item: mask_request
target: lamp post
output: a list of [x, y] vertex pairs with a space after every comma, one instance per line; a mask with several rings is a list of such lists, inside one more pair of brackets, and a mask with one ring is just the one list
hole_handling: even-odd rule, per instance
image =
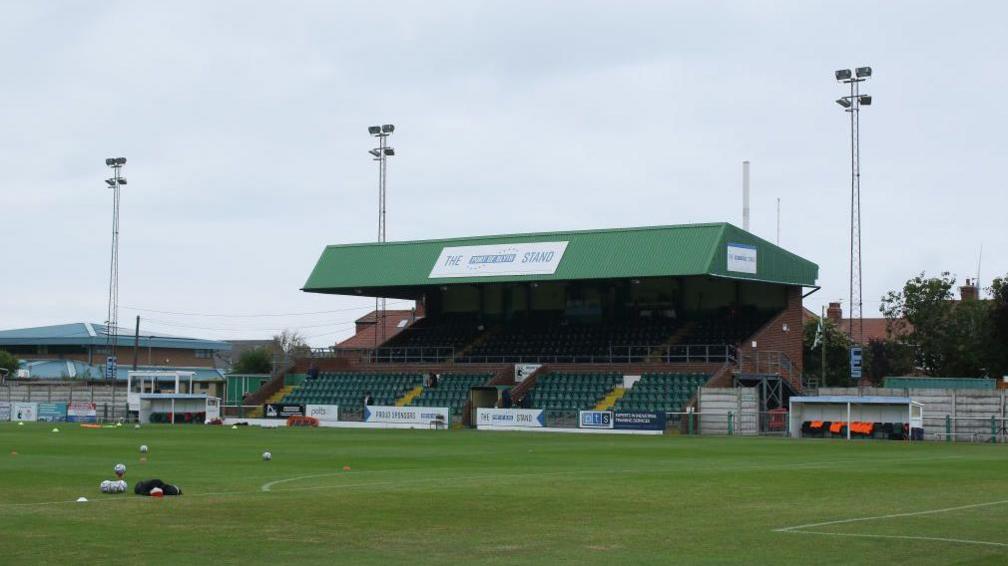
[[[850, 321], [848, 332], [855, 343], [861, 343], [863, 339], [862, 263], [861, 258], [861, 225], [859, 115], [861, 106], [871, 106], [872, 96], [860, 93], [860, 84], [872, 76], [872, 68], [867, 66], [856, 68], [854, 72], [849, 69], [835, 70], [835, 77], [838, 82], [848, 85], [850, 94], [837, 99], [836, 103], [841, 106], [850, 117], [851, 153], [851, 192], [850, 257]], [[858, 328], [855, 334], [855, 319]]]
[[[384, 124], [367, 127], [369, 134], [378, 139], [379, 145], [368, 152], [379, 165], [379, 190], [378, 213], [378, 243], [386, 243], [386, 166], [387, 158], [395, 155], [394, 148], [388, 145], [388, 137], [393, 133], [395, 128], [393, 124]], [[376, 349], [385, 339], [385, 310], [386, 302], [385, 298], [376, 298], [375, 309], [375, 330], [374, 337]]]
[[[105, 180], [107, 187], [113, 191], [113, 213], [108, 306], [106, 336], [107, 355], [106, 378], [114, 379], [115, 375], [118, 322], [118, 261], [119, 235], [120, 187], [127, 184], [127, 179], [121, 175], [123, 166], [127, 163], [126, 157], [112, 157], [105, 160], [105, 165], [112, 169], [112, 177]], [[109, 367], [111, 367], [111, 377], [109, 373]]]

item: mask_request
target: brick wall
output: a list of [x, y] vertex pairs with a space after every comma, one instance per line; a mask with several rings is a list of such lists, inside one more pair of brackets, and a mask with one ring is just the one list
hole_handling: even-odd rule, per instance
[[[787, 293], [787, 305], [785, 309], [742, 343], [740, 347], [740, 355], [750, 355], [756, 352], [784, 352], [789, 358], [800, 376], [803, 366], [802, 287], [789, 287]], [[757, 345], [755, 349], [751, 346], [754, 340]]]

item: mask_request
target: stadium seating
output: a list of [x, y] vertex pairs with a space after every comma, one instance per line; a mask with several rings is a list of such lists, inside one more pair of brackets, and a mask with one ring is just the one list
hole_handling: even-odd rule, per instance
[[492, 378], [492, 374], [441, 374], [436, 387], [426, 389], [417, 397], [411, 401], [410, 405], [415, 406], [440, 407], [449, 407], [454, 415], [460, 413], [468, 399], [469, 390], [473, 387], [485, 384]]
[[678, 343], [695, 345], [700, 344], [727, 344], [734, 345], [755, 333], [760, 327], [768, 321], [772, 314], [751, 308], [743, 308], [739, 310], [728, 309], [694, 321], [689, 332], [679, 338]]
[[616, 386], [622, 383], [622, 375], [618, 373], [549, 373], [538, 378], [537, 382], [528, 394], [529, 398], [528, 405], [532, 408], [556, 410], [591, 410], [607, 394]]
[[435, 320], [425, 318], [418, 321], [389, 341], [382, 350], [381, 355], [397, 361], [414, 362], [432, 362], [443, 361], [451, 357], [454, 353], [463, 349], [465, 345], [473, 341], [481, 332], [479, 323], [469, 317], [459, 317]]
[[653, 373], [642, 375], [640, 379], [615, 403], [614, 410], [631, 411], [670, 412], [681, 412], [685, 404], [696, 392], [697, 388], [705, 384], [710, 376], [706, 374], [694, 373]]
[[566, 362], [577, 363], [597, 361], [601, 359], [620, 361], [644, 361], [652, 351], [650, 347], [665, 344], [675, 332], [677, 325], [675, 319], [641, 319], [608, 324], [544, 321], [513, 323], [498, 328], [457, 360], [464, 362]]
[[363, 406], [364, 396], [369, 392], [374, 399], [374, 405], [394, 405], [395, 401], [407, 392], [422, 383], [423, 377], [420, 373], [366, 373], [343, 372], [339, 373], [321, 373], [316, 380], [308, 380], [283, 398], [282, 403], [303, 404], [332, 404], [350, 408], [359, 408]]
[[[892, 423], [851, 421], [850, 426], [851, 438], [868, 438], [881, 439], [904, 440], [909, 433], [906, 423]], [[834, 422], [813, 420], [803, 422], [801, 428], [802, 437], [809, 437], [846, 438], [847, 423], [843, 421]]]

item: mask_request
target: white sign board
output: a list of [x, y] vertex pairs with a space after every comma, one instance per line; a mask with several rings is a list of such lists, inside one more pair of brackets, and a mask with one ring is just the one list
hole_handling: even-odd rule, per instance
[[93, 423], [97, 422], [97, 417], [96, 404], [92, 402], [85, 402], [75, 401], [68, 403], [67, 409], [67, 418], [68, 422], [74, 422]]
[[539, 409], [505, 409], [477, 408], [477, 428], [491, 428], [499, 427], [510, 428], [514, 427], [535, 428], [541, 428], [545, 426], [545, 420], [543, 410]]
[[12, 402], [11, 419], [13, 421], [24, 421], [33, 422], [37, 420], [37, 403], [25, 402]]
[[418, 407], [378, 406], [365, 406], [364, 421], [370, 423], [403, 424], [427, 427], [434, 421], [449, 424], [450, 414], [450, 409], [446, 407]]
[[512, 243], [504, 244], [455, 247], [444, 247], [430, 273], [429, 278], [473, 277], [491, 276], [528, 275], [555, 274], [568, 244], [567, 241], [555, 242]]
[[514, 379], [515, 383], [520, 383], [541, 367], [541, 364], [515, 364]]
[[11, 416], [11, 404], [8, 402], [0, 402], [0, 422], [5, 421], [9, 421]]
[[739, 243], [727, 243], [727, 270], [737, 272], [753, 274], [757, 274], [757, 247]]
[[205, 419], [208, 423], [221, 417], [220, 403], [220, 399], [215, 397], [209, 397], [206, 399], [205, 412]]
[[329, 405], [307, 404], [305, 414], [306, 416], [315, 418], [323, 422], [338, 421], [338, 405]]

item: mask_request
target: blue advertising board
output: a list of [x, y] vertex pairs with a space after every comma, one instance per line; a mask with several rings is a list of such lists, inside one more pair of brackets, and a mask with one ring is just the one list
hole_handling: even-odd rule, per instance
[[612, 411], [591, 411], [579, 411], [579, 428], [609, 429], [613, 429], [613, 415]]
[[67, 408], [66, 403], [38, 403], [36, 415], [39, 422], [66, 422]]
[[862, 360], [863, 356], [861, 347], [850, 347], [850, 375], [851, 379], [862, 379]]
[[613, 428], [618, 429], [643, 430], [664, 430], [666, 423], [666, 416], [664, 412], [615, 412], [613, 415]]

